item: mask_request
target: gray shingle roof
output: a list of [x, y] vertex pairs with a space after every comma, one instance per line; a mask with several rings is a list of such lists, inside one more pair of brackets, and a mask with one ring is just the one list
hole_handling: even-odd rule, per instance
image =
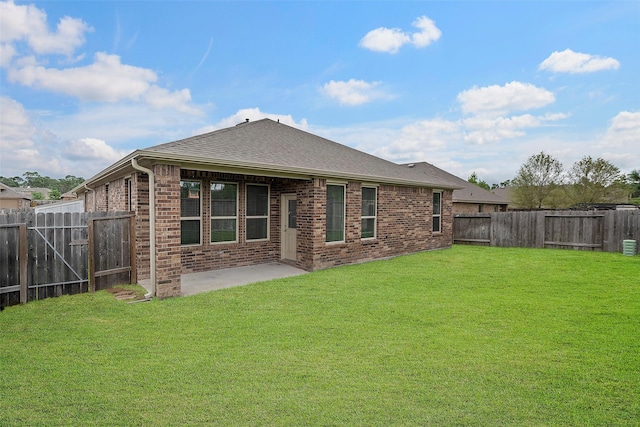
[[446, 188], [454, 188], [460, 186], [434, 175], [418, 174], [408, 168], [287, 125], [268, 119], [262, 119], [188, 138], [147, 148], [139, 152], [142, 157], [151, 154], [155, 157], [164, 156], [168, 158], [198, 158], [200, 162], [222, 163], [247, 167], [254, 165], [258, 168], [268, 167], [275, 170], [303, 172], [315, 176], [337, 178], [341, 177], [348, 178], [356, 176], [364, 180], [369, 179], [373, 182], [401, 183]]
[[[431, 179], [438, 179], [450, 182], [453, 186], [464, 187], [453, 190], [453, 202], [479, 203], [494, 204], [508, 204], [508, 200], [465, 180], [438, 168], [431, 164], [426, 162], [417, 162], [419, 163], [405, 164], [404, 166]], [[409, 164], [414, 166], [409, 168]]]
[[10, 187], [0, 182], [0, 198], [7, 199], [18, 199], [31, 200], [32, 198], [28, 195], [21, 192], [19, 188]]

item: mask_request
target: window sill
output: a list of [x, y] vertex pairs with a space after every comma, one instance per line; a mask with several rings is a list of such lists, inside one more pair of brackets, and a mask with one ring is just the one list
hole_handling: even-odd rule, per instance
[[212, 242], [208, 243], [212, 246], [227, 245], [232, 244], [236, 244], [239, 242], [236, 240], [234, 241], [230, 241]]

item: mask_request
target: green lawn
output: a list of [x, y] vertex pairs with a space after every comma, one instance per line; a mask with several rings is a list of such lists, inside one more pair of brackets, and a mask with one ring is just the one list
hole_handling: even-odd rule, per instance
[[327, 270], [301, 276], [187, 297], [133, 304], [122, 303], [106, 292], [63, 297], [11, 307], [0, 313], [0, 426], [110, 426], [259, 425], [386, 426], [393, 425], [638, 426], [640, 418], [640, 256], [572, 251], [456, 246], [452, 249]]

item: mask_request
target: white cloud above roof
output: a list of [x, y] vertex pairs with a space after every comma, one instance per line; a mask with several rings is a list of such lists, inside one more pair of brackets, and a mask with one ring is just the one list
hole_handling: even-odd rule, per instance
[[[158, 74], [150, 69], [122, 63], [120, 56], [103, 52], [96, 52], [93, 57], [93, 62], [87, 65], [69, 67], [64, 65], [82, 60], [84, 53], [72, 58], [77, 49], [85, 43], [85, 34], [94, 29], [82, 20], [65, 16], [60, 19], [55, 30], [51, 31], [48, 26], [46, 12], [33, 5], [17, 5], [11, 1], [0, 3], [0, 66], [7, 69], [7, 78], [10, 83], [17, 83], [31, 88], [44, 90], [76, 98], [82, 102], [115, 103], [130, 101], [143, 103], [155, 110], [172, 109], [186, 114], [199, 115], [203, 112], [192, 104], [190, 90], [185, 88], [173, 91], [158, 84]], [[58, 68], [50, 66], [49, 55], [67, 55]]]
[[47, 16], [45, 12], [33, 5], [16, 5], [13, 1], [0, 3], [0, 26], [2, 30], [0, 34], [0, 43], [11, 43], [21, 41], [25, 41], [36, 54], [58, 54], [70, 56], [79, 47], [85, 43], [85, 33], [94, 29], [82, 20], [65, 16], [59, 20], [56, 31], [50, 31], [47, 22]]
[[539, 65], [539, 70], [546, 70], [557, 73], [588, 73], [606, 70], [617, 70], [620, 66], [620, 62], [612, 57], [605, 57], [583, 53], [575, 52], [570, 49], [567, 49], [561, 52], [555, 51]]
[[435, 118], [436, 119], [423, 120], [405, 125], [391, 143], [376, 150], [375, 154], [387, 159], [399, 162], [415, 160], [426, 160], [428, 157], [428, 153], [433, 153], [444, 148], [449, 142], [462, 140], [463, 135], [460, 121], [452, 121]]
[[513, 111], [525, 111], [531, 109], [540, 108], [556, 101], [553, 93], [543, 88], [539, 88], [532, 84], [513, 81], [502, 86], [494, 85], [483, 87], [479, 87], [475, 86], [458, 94], [457, 99], [460, 103], [464, 113], [482, 114], [498, 116]]
[[462, 120], [465, 130], [464, 141], [480, 145], [525, 136], [526, 134], [525, 129], [541, 127], [547, 122], [560, 120], [569, 117], [565, 114], [550, 114], [543, 116], [534, 116], [530, 114], [526, 114], [516, 116], [502, 117], [473, 116]]
[[172, 108], [185, 113], [194, 114], [201, 114], [200, 110], [190, 105], [191, 99], [190, 91], [186, 89], [171, 92], [154, 84], [158, 79], [157, 74], [149, 69], [123, 64], [119, 56], [102, 52], [97, 52], [94, 57], [94, 62], [90, 65], [59, 69], [45, 67], [36, 63], [35, 59], [23, 58], [17, 66], [9, 69], [8, 78], [10, 82], [63, 94], [74, 97], [86, 102], [97, 102], [114, 103], [124, 101], [143, 101], [155, 109]]
[[10, 81], [19, 83], [25, 86], [39, 88], [72, 96], [84, 101], [103, 102], [116, 102], [124, 100], [136, 100], [149, 90], [151, 86], [157, 79], [156, 73], [148, 69], [122, 64], [119, 56], [97, 52], [91, 65], [63, 69], [51, 68], [33, 64], [10, 69], [8, 75]]
[[85, 160], [98, 160], [105, 163], [112, 163], [127, 155], [131, 150], [117, 150], [110, 146], [103, 140], [95, 138], [82, 138], [82, 139], [71, 141], [65, 146], [64, 150], [67, 156], [72, 159]]
[[322, 93], [330, 98], [335, 99], [342, 105], [353, 106], [364, 104], [380, 98], [387, 97], [384, 93], [376, 88], [382, 83], [380, 82], [367, 82], [362, 80], [351, 79], [347, 81], [336, 81], [332, 80], [324, 85], [321, 90]]
[[[634, 112], [622, 111], [613, 118], [609, 127], [601, 142], [601, 146], [610, 147], [640, 146], [640, 111]], [[638, 164], [638, 159], [633, 160]]]
[[292, 115], [286, 115], [264, 112], [257, 108], [244, 108], [246, 109], [241, 109], [232, 115], [225, 118], [213, 125], [209, 125], [198, 129], [192, 134], [195, 135], [211, 132], [220, 129], [231, 127], [246, 121], [247, 119], [250, 121], [255, 121], [267, 118], [297, 128], [301, 130], [308, 131], [309, 127], [307, 120], [303, 119], [297, 122], [293, 119]]
[[442, 33], [436, 26], [434, 21], [425, 16], [421, 16], [414, 21], [412, 25], [420, 30], [419, 32], [409, 33], [397, 28], [393, 28], [379, 27], [367, 33], [359, 42], [359, 46], [374, 51], [396, 54], [404, 44], [412, 44], [418, 48], [425, 47], [438, 40]]

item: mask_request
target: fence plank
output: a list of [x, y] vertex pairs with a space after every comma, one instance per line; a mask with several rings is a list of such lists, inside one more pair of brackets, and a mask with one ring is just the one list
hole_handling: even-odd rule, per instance
[[19, 227], [19, 266], [20, 288], [20, 303], [24, 304], [28, 302], [28, 291], [27, 270], [28, 264], [27, 253], [27, 228], [26, 224], [21, 224]]
[[36, 214], [32, 211], [13, 211], [0, 215], [0, 303], [2, 307], [54, 296], [84, 292], [89, 291], [89, 241], [88, 224], [93, 219], [99, 219], [102, 224], [101, 235], [95, 245], [102, 251], [105, 264], [102, 269], [93, 269], [102, 278], [93, 280], [94, 285], [102, 283], [102, 289], [117, 283], [135, 283], [135, 233], [135, 216], [130, 213], [58, 213]]
[[556, 248], [618, 252], [622, 252], [622, 241], [628, 239], [640, 241], [640, 210], [629, 210], [627, 211], [561, 211], [503, 212], [476, 214], [456, 214], [454, 218], [454, 243], [462, 243], [509, 247], [551, 247]]
[[94, 251], [95, 250], [94, 225], [94, 220], [92, 217], [88, 222], [88, 246], [89, 268], [89, 292], [96, 292], [96, 286], [95, 279], [96, 281], [95, 272], [95, 267], [96, 267]]

